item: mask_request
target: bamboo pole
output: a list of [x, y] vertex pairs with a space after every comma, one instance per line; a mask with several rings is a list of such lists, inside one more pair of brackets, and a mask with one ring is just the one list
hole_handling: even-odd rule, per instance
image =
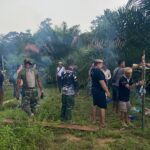
[[146, 74], [145, 61], [145, 51], [143, 51], [142, 62], [142, 81], [144, 81], [143, 89], [142, 98], [142, 127], [141, 125], [142, 129], [143, 131], [145, 127], [145, 96], [146, 92], [145, 94], [145, 88]]

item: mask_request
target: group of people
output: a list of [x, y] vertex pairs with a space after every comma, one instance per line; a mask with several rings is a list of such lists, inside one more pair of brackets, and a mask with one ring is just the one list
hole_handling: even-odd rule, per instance
[[[131, 67], [125, 67], [125, 62], [124, 60], [120, 60], [118, 63], [118, 67], [116, 68], [115, 69], [112, 76], [112, 93], [113, 107], [113, 111], [119, 114], [120, 114], [120, 116], [121, 122], [123, 127], [127, 127], [132, 124], [131, 123], [128, 117], [128, 113], [131, 107], [130, 98], [130, 93], [131, 89], [137, 86], [141, 86], [145, 83], [142, 81], [140, 81], [136, 83], [134, 83], [132, 77], [132, 73], [133, 71]], [[104, 64], [103, 60], [99, 59], [96, 59], [94, 63], [94, 67], [91, 69], [90, 74], [91, 72], [92, 90], [93, 104], [92, 119], [94, 123], [96, 120], [96, 107], [97, 105], [100, 109], [100, 127], [105, 127], [105, 119], [107, 106], [107, 102], [106, 99], [111, 97], [111, 95], [108, 88], [106, 79], [107, 79], [103, 69], [103, 64]]]
[[[89, 72], [89, 80], [91, 85], [90, 92], [93, 99], [92, 116], [92, 122], [95, 123], [96, 121], [96, 116], [98, 109], [99, 111], [100, 126], [101, 128], [105, 127], [106, 123], [105, 123], [107, 104], [107, 99], [112, 97], [113, 102], [113, 111], [118, 114], [120, 114], [120, 118], [121, 120], [122, 126], [127, 127], [131, 125], [130, 121], [128, 117], [128, 113], [131, 107], [130, 100], [130, 93], [131, 89], [137, 86], [141, 86], [144, 84], [143, 81], [138, 81], [140, 82], [134, 83], [132, 77], [132, 73], [133, 71], [131, 67], [125, 67], [125, 61], [121, 59], [118, 63], [118, 65], [113, 72], [112, 77], [111, 77], [111, 73], [109, 69], [105, 66], [103, 60], [101, 59], [96, 59], [90, 68], [88, 74]], [[59, 62], [59, 65], [57, 69], [56, 76], [57, 81], [59, 89], [59, 90], [62, 94], [62, 100], [61, 117], [62, 121], [70, 121], [72, 117], [72, 111], [74, 104], [74, 97], [78, 90], [78, 86], [76, 73], [75, 72], [73, 66], [70, 65], [65, 68], [62, 63], [63, 62]], [[111, 78], [112, 95], [111, 97], [111, 94], [108, 87], [108, 83]]]
[[[131, 67], [125, 67], [125, 61], [122, 60], [118, 62], [118, 67], [114, 71], [111, 79], [111, 74], [109, 69], [106, 68], [102, 59], [96, 59], [90, 68], [89, 73], [89, 80], [91, 83], [90, 93], [93, 98], [92, 119], [93, 123], [96, 123], [96, 118], [97, 108], [99, 108], [100, 128], [106, 127], [105, 126], [107, 103], [107, 98], [113, 98], [113, 111], [120, 114], [121, 121], [123, 126], [126, 127], [131, 124], [128, 118], [128, 112], [131, 108], [130, 99], [130, 93], [131, 89], [137, 86], [141, 86], [144, 84], [142, 80], [134, 84], [132, 77], [132, 73], [133, 71]], [[44, 94], [42, 84], [39, 77], [37, 70], [33, 67], [33, 63], [29, 59], [25, 59], [23, 67], [17, 71], [17, 77], [14, 93], [15, 97], [19, 100], [19, 91], [20, 87], [22, 91], [21, 93], [22, 97], [21, 103], [21, 107], [29, 116], [33, 116], [36, 110], [36, 106], [40, 97], [43, 98]], [[61, 93], [62, 104], [61, 111], [61, 120], [66, 122], [71, 121], [72, 117], [72, 110], [74, 106], [75, 101], [74, 100], [76, 94], [78, 94], [79, 87], [76, 73], [74, 65], [69, 64], [64, 67], [62, 62], [59, 62], [56, 72], [56, 77], [58, 88]], [[3, 90], [3, 85], [4, 77], [2, 73], [0, 73], [0, 104], [2, 104]], [[112, 86], [112, 97], [109, 90], [108, 85], [108, 81], [111, 80]], [[38, 94], [38, 89], [39, 87], [40, 94]]]

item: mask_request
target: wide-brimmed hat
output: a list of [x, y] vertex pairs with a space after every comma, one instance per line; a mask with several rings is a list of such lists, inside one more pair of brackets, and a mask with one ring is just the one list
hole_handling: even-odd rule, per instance
[[101, 59], [95, 59], [94, 62], [97, 63], [102, 63], [105, 62]]

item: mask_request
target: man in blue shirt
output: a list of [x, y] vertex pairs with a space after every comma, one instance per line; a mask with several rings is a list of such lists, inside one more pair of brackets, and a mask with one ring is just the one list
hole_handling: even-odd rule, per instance
[[92, 117], [93, 122], [97, 121], [96, 120], [96, 107], [97, 105], [100, 109], [100, 127], [105, 127], [105, 117], [107, 106], [106, 100], [106, 96], [109, 97], [110, 97], [110, 93], [107, 86], [104, 73], [103, 73], [101, 69], [102, 69], [103, 65], [103, 60], [99, 59], [96, 59], [94, 63], [94, 66], [91, 71], [92, 87], [93, 104]]

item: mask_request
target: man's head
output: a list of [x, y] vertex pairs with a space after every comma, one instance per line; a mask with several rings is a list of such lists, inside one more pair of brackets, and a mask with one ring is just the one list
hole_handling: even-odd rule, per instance
[[25, 68], [30, 68], [32, 65], [32, 61], [30, 59], [26, 59], [25, 58], [24, 63]]
[[127, 78], [131, 78], [132, 77], [132, 73], [133, 71], [131, 67], [127, 67], [125, 68], [124, 69], [124, 73]]
[[63, 66], [63, 64], [60, 60], [58, 63], [59, 66]]
[[118, 66], [122, 68], [125, 68], [125, 61], [123, 60], [119, 60], [118, 62]]
[[94, 66], [95, 66], [101, 69], [103, 66], [103, 60], [101, 59], [95, 59], [94, 62]]
[[74, 67], [72, 65], [68, 65], [66, 68], [67, 70], [72, 71], [74, 70]]

